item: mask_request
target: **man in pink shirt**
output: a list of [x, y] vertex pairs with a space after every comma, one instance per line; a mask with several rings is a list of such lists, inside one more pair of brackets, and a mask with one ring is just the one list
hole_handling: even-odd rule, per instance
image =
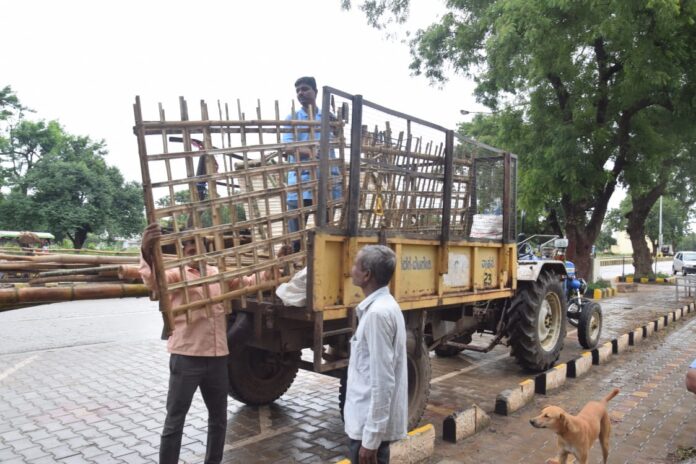
[[[199, 387], [208, 412], [208, 430], [205, 464], [221, 463], [225, 440], [227, 420], [228, 370], [227, 368], [228, 350], [226, 331], [226, 316], [222, 304], [214, 304], [209, 317], [204, 310], [193, 311], [188, 324], [184, 313], [175, 317], [173, 332], [168, 339], [167, 348], [170, 353], [170, 376], [166, 407], [167, 413], [160, 443], [160, 464], [178, 463], [185, 419], [195, 393]], [[145, 284], [152, 289], [156, 289], [156, 279], [154, 275], [153, 251], [161, 235], [159, 224], [150, 224], [144, 231], [142, 240], [140, 273]], [[207, 284], [207, 296], [204, 286], [188, 288], [189, 302], [220, 295], [221, 291], [219, 283]], [[166, 282], [174, 283], [182, 280], [181, 270], [170, 269], [166, 271]], [[201, 270], [191, 265], [185, 269], [187, 281], [200, 278]], [[181, 291], [172, 295], [171, 307], [177, 307], [183, 303], [185, 294]], [[191, 256], [196, 254], [195, 243], [191, 241], [184, 243], [184, 255]], [[196, 263], [205, 266], [206, 275], [218, 274], [217, 267]]]

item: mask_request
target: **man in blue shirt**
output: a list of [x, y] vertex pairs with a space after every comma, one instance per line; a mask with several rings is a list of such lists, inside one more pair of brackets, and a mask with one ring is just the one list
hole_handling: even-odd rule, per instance
[[396, 265], [396, 256], [390, 248], [382, 245], [369, 245], [362, 248], [357, 255], [351, 271], [352, 283], [362, 289], [365, 299], [356, 307], [359, 323], [351, 342], [344, 410], [345, 430], [350, 439], [349, 450], [352, 464], [385, 464], [389, 462], [389, 443], [406, 437], [408, 419], [406, 329], [403, 315], [398, 304], [389, 291], [388, 285]]
[[[312, 116], [314, 120], [321, 121], [321, 111], [317, 106], [316, 101], [318, 92], [315, 77], [305, 76], [296, 80], [295, 89], [298, 101], [302, 105], [300, 109], [287, 116], [284, 120], [310, 120]], [[282, 142], [286, 143], [310, 141], [319, 141], [321, 136], [319, 127], [297, 126], [293, 128], [288, 127], [292, 130], [282, 134]], [[316, 150], [312, 150], [308, 147], [303, 147], [286, 150], [285, 155], [288, 162], [293, 163], [302, 162], [311, 160]], [[298, 194], [296, 190], [287, 193], [287, 210], [293, 210], [299, 208]], [[302, 206], [307, 207], [313, 204], [312, 188], [302, 188]], [[337, 179], [332, 179], [331, 189], [332, 199], [337, 199], [341, 197], [342, 191], [340, 183], [332, 183]], [[297, 185], [297, 170], [288, 171], [287, 181], [288, 185]], [[297, 232], [299, 228], [299, 219], [295, 218], [288, 221], [288, 232]], [[310, 169], [300, 171], [300, 183], [310, 182], [311, 178]], [[336, 177], [340, 175], [338, 167], [331, 167], [331, 176]], [[299, 251], [300, 241], [294, 241], [293, 246], [295, 251]], [[329, 158], [337, 158], [332, 148], [329, 152]]]

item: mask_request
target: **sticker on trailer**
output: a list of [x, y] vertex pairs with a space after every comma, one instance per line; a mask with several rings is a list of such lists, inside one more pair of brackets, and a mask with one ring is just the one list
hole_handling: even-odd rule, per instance
[[470, 264], [468, 255], [452, 253], [448, 253], [448, 266], [449, 272], [443, 275], [443, 280], [444, 284], [450, 287], [468, 286], [470, 282]]

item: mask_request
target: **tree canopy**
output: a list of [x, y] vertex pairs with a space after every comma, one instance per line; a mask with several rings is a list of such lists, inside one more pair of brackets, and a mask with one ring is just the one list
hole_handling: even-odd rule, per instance
[[[144, 225], [142, 192], [139, 184], [125, 181], [119, 169], [107, 165], [105, 158], [107, 152], [104, 141], [94, 142], [89, 137], [70, 135], [55, 121], [31, 121], [20, 116], [9, 124], [1, 125], [0, 140], [0, 164], [5, 194], [0, 200], [0, 229], [50, 231], [60, 240], [66, 236], [72, 241], [75, 248], [81, 248], [90, 233], [127, 237], [139, 233]], [[8, 87], [0, 95], [0, 114], [12, 114], [22, 106]]]
[[[416, 32], [411, 42], [412, 71], [436, 82], [446, 80], [449, 70], [475, 78], [477, 99], [498, 113], [489, 118], [487, 130], [493, 144], [519, 154], [521, 201], [540, 210], [561, 209], [554, 216], [562, 218], [564, 232], [570, 241], [569, 255], [575, 259], [581, 273], [588, 272], [591, 246], [599, 235], [610, 197], [619, 184], [647, 185], [639, 175], [680, 154], [694, 132], [694, 110], [696, 106], [696, 49], [692, 45], [696, 36], [696, 1], [656, 0], [630, 3], [624, 0], [447, 0], [447, 11], [439, 22]], [[360, 4], [374, 25], [403, 22], [409, 2], [405, 0], [371, 0]], [[477, 137], [476, 126], [464, 125], [467, 135]]]

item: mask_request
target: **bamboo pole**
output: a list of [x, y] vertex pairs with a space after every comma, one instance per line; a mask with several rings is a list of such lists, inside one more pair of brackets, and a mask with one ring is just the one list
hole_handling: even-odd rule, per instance
[[119, 298], [149, 296], [149, 291], [145, 285], [141, 284], [90, 284], [67, 287], [48, 288], [42, 287], [29, 287], [5, 289], [0, 289], [0, 304], [16, 304], [35, 303], [35, 304], [52, 302], [91, 299]]
[[24, 256], [0, 254], [0, 260], [19, 261], [26, 261], [36, 263], [59, 263], [82, 264], [130, 264], [139, 262], [139, 256], [96, 256], [74, 255], [65, 255], [61, 254], [55, 255]]

